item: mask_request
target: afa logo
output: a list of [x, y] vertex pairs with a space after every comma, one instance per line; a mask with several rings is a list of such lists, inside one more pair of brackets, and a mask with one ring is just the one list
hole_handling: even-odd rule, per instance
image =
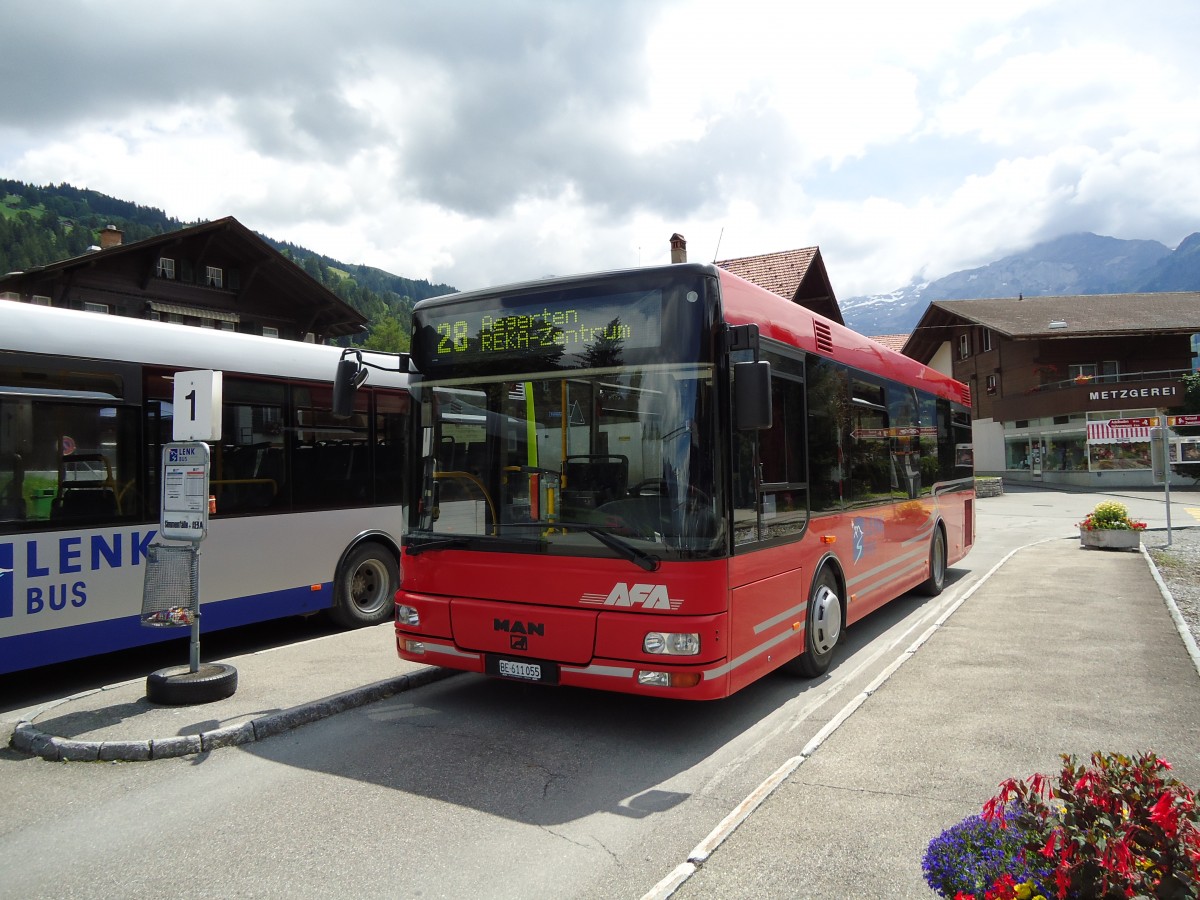
[[682, 605], [684, 600], [670, 598], [666, 586], [661, 584], [648, 584], [638, 583], [631, 585], [618, 581], [608, 594], [586, 593], [581, 596], [580, 603], [616, 607], [629, 607], [640, 606], [644, 609], [663, 609], [678, 610]]
[[14, 552], [12, 543], [2, 543], [0, 547], [0, 618], [11, 618], [14, 613]]

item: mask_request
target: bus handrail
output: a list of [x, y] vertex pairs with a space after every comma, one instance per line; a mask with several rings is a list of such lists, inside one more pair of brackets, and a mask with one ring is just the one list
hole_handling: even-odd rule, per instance
[[437, 471], [433, 473], [434, 480], [440, 480], [454, 478], [466, 480], [478, 487], [484, 498], [492, 517], [493, 524], [499, 522], [494, 504], [483, 482], [473, 473], [462, 470], [450, 470], [446, 471]]

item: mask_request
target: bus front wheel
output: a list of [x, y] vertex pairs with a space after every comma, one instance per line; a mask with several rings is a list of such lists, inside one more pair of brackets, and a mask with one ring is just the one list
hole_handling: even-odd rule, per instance
[[399, 565], [394, 553], [382, 544], [366, 542], [353, 549], [341, 566], [336, 579], [335, 604], [329, 612], [334, 621], [343, 627], [354, 628], [379, 624], [389, 620], [394, 615], [394, 598], [399, 586]]
[[805, 677], [816, 677], [824, 674], [830, 667], [842, 632], [843, 604], [840, 583], [834, 571], [828, 566], [824, 566], [813, 581], [806, 616], [805, 641], [804, 651], [786, 665], [790, 672]]

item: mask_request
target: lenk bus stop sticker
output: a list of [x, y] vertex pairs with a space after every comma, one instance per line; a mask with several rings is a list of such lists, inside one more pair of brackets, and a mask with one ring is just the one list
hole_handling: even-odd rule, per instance
[[209, 507], [208, 503], [210, 471], [208, 446], [204, 442], [168, 443], [163, 447], [162, 494], [160, 533], [164, 539], [197, 542], [204, 540], [207, 533]]

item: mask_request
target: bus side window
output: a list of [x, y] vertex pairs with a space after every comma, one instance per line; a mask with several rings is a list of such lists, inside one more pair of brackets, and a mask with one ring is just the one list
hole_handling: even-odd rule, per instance
[[848, 374], [844, 366], [811, 354], [807, 360], [808, 438], [810, 507], [813, 513], [833, 511], [844, 507], [847, 475], [845, 453], [849, 438], [848, 415], [850, 407]]
[[22, 454], [11, 452], [0, 455], [0, 522], [25, 520], [27, 506], [24, 494], [24, 463]]
[[855, 373], [851, 379], [851, 405], [852, 425], [850, 449], [851, 473], [850, 483], [853, 503], [871, 503], [891, 499], [894, 482], [889, 434], [889, 420], [883, 385], [873, 377]]

